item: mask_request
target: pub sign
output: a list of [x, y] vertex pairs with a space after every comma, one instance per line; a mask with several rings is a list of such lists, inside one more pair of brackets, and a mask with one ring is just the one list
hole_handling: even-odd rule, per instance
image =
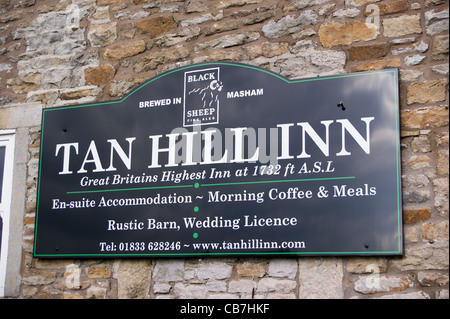
[[394, 69], [293, 80], [261, 68], [237, 63], [214, 62], [188, 66], [163, 73], [136, 88], [121, 100], [43, 109], [34, 251], [34, 257], [45, 258], [252, 256], [402, 255], [403, 250], [402, 238], [398, 71]]

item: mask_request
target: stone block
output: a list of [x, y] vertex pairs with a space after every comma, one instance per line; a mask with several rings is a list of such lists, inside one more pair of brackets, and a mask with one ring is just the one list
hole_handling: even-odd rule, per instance
[[422, 222], [429, 219], [431, 216], [431, 212], [429, 208], [420, 208], [418, 209], [404, 209], [403, 212], [403, 223], [406, 224], [414, 224]]
[[299, 259], [299, 299], [340, 299], [344, 297], [343, 284], [343, 270], [342, 259], [336, 258], [317, 258], [313, 259]]
[[207, 51], [218, 48], [226, 48], [240, 45], [248, 43], [254, 41], [258, 40], [260, 36], [259, 32], [253, 31], [249, 31], [241, 33], [235, 33], [221, 37], [205, 42], [199, 43], [194, 47], [194, 51], [198, 53]]
[[291, 280], [271, 278], [263, 278], [258, 282], [257, 286], [256, 293], [260, 294], [263, 293], [275, 292], [284, 294], [293, 293], [297, 285], [297, 283], [295, 280]]
[[88, 272], [87, 274], [89, 278], [102, 279], [110, 278], [111, 276], [111, 270], [109, 266], [107, 265], [96, 265], [98, 266], [93, 266], [89, 267]]
[[116, 40], [117, 36], [117, 22], [112, 22], [110, 23], [101, 24], [95, 25], [90, 25], [88, 29], [88, 38], [90, 42], [93, 47], [103, 47], [107, 46], [111, 44]]
[[178, 25], [171, 16], [162, 16], [154, 18], [152, 17], [137, 22], [136, 25], [140, 33], [147, 33], [152, 37], [156, 37], [172, 30], [178, 27]]
[[297, 17], [289, 15], [284, 17], [277, 21], [270, 21], [262, 27], [262, 31], [265, 37], [272, 39], [292, 34], [301, 30], [306, 26], [313, 25], [317, 23], [318, 19], [318, 15], [314, 11], [310, 10], [305, 10]]
[[216, 1], [215, 5], [214, 3], [214, 8], [217, 9], [223, 9], [231, 7], [242, 6], [249, 4], [255, 4], [263, 2], [265, 0], [222, 0], [220, 1]]
[[418, 82], [414, 83], [407, 88], [407, 104], [419, 103], [423, 104], [426, 103], [430, 103], [444, 101], [446, 97], [448, 80], [435, 80], [422, 82]]
[[422, 33], [422, 29], [420, 21], [420, 15], [419, 14], [415, 15], [403, 15], [399, 17], [391, 18], [385, 18], [383, 21], [384, 33], [383, 31], [384, 36], [389, 37], [396, 37], [403, 36], [409, 34], [418, 34]]
[[448, 175], [449, 173], [449, 150], [447, 149], [445, 150], [439, 150], [438, 153], [438, 157], [437, 170], [438, 174], [444, 175]]
[[172, 47], [166, 50], [157, 51], [150, 54], [142, 57], [138, 59], [134, 66], [135, 72], [143, 72], [151, 70], [155, 70], [159, 65], [169, 63], [173, 63], [183, 59], [189, 56], [190, 52], [187, 47], [182, 45], [177, 45], [179, 46]]
[[293, 1], [289, 1], [289, 3], [283, 7], [283, 11], [286, 12], [295, 11], [303, 9], [307, 7], [313, 6], [316, 5], [320, 5], [332, 1], [330, 0], [297, 0]]
[[447, 221], [442, 221], [444, 222], [436, 223], [427, 223], [423, 225], [422, 224], [421, 234], [421, 238], [426, 241], [433, 243], [437, 241], [447, 241], [448, 243], [449, 237], [449, 222]]
[[322, 24], [319, 29], [319, 36], [321, 44], [326, 48], [331, 48], [335, 46], [342, 45], [349, 45], [356, 41], [363, 41], [372, 40], [376, 38], [378, 34], [377, 27], [373, 24], [366, 23], [357, 21], [350, 21], [345, 23], [339, 23], [333, 22]]
[[346, 269], [350, 273], [359, 274], [382, 273], [386, 272], [388, 263], [386, 259], [381, 257], [350, 257]]
[[113, 77], [115, 73], [115, 69], [112, 65], [108, 64], [107, 64], [96, 67], [88, 68], [84, 70], [84, 72], [86, 84], [97, 85], [107, 84]]
[[431, 47], [432, 54], [431, 56], [433, 60], [448, 60], [449, 56], [449, 36], [448, 34], [446, 35], [440, 35], [435, 37], [433, 41], [432, 48]]
[[356, 60], [361, 61], [377, 59], [384, 57], [389, 51], [390, 45], [386, 42], [387, 43], [367, 44], [369, 45], [354, 46], [349, 49], [349, 60]]
[[374, 275], [362, 276], [355, 282], [354, 287], [355, 291], [365, 294], [370, 294], [383, 292], [402, 291], [406, 290], [408, 288], [413, 286], [415, 284], [407, 277], [380, 276], [374, 273]]
[[148, 298], [151, 278], [151, 271], [150, 269], [151, 261], [143, 259], [138, 260], [122, 260], [118, 261], [116, 276], [117, 276], [117, 284], [118, 298], [123, 299], [144, 299]]
[[428, 243], [420, 245], [414, 245], [406, 248], [403, 258], [390, 260], [392, 269], [403, 271], [420, 270], [427, 270], [431, 269], [438, 270], [448, 270], [449, 264], [449, 247], [448, 242], [436, 242], [432, 244]]
[[202, 280], [211, 279], [215, 279], [217, 280], [229, 278], [231, 274], [232, 270], [233, 267], [223, 262], [208, 262], [206, 263], [202, 263], [196, 270], [197, 278]]
[[29, 73], [24, 75], [20, 75], [17, 77], [11, 78], [7, 80], [7, 83], [12, 89], [15, 93], [26, 93], [37, 90], [40, 86], [41, 85], [42, 75], [39, 73]]
[[406, 128], [419, 129], [426, 129], [432, 127], [443, 127], [449, 125], [449, 113], [447, 108], [441, 107], [425, 107], [420, 109], [412, 110], [401, 110], [401, 125]]
[[239, 264], [236, 266], [237, 272], [240, 276], [245, 277], [260, 277], [264, 276], [266, 272], [264, 268], [264, 267], [257, 263], [245, 262], [247, 263]]
[[106, 50], [104, 54], [105, 59], [114, 60], [118, 60], [124, 58], [133, 56], [145, 51], [146, 47], [144, 40], [137, 40], [135, 41], [128, 41], [114, 44], [108, 48]]
[[238, 280], [233, 280], [229, 282], [228, 287], [228, 292], [233, 293], [239, 293], [249, 297], [253, 294], [254, 290], [256, 287], [256, 282], [252, 280], [248, 279], [242, 279]]
[[398, 58], [395, 58], [391, 59], [385, 59], [376, 61], [364, 62], [360, 62], [353, 66], [352, 65], [351, 71], [353, 72], [368, 71], [379, 70], [389, 68], [397, 68], [401, 67], [401, 60]]
[[286, 278], [292, 279], [296, 277], [298, 269], [297, 261], [292, 259], [276, 259], [274, 260], [273, 260], [269, 263], [268, 274], [271, 277]]
[[[429, 202], [431, 198], [431, 193], [427, 190], [415, 190], [411, 191], [407, 191], [403, 192], [403, 203], [406, 204], [421, 204]], [[426, 164], [420, 164], [425, 166], [423, 167], [428, 167], [430, 162], [426, 162]]]
[[208, 9], [208, 1], [194, 0], [187, 0], [185, 3], [185, 9], [186, 13], [203, 12], [207, 11]]
[[446, 10], [439, 11], [433, 10], [425, 12], [425, 19], [426, 33], [429, 35], [435, 35], [445, 31], [449, 31], [449, 11], [448, 6]]
[[184, 281], [184, 260], [158, 260], [155, 266], [153, 273], [153, 280], [156, 282], [163, 282], [180, 281]]
[[[377, 5], [379, 12], [380, 15], [386, 15], [401, 12], [408, 10], [408, 2], [405, 0], [398, 0], [396, 1], [390, 1], [389, 3], [383, 4], [379, 4]], [[370, 11], [366, 11], [364, 16], [368, 16], [372, 13]]]
[[207, 292], [206, 287], [205, 285], [195, 284], [190, 284], [176, 283], [173, 289], [174, 294], [176, 299], [205, 299], [207, 296]]

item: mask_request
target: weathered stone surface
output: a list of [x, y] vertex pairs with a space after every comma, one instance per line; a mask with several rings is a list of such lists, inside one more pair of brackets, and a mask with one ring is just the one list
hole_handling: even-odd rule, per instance
[[356, 41], [361, 41], [372, 40], [376, 38], [378, 34], [378, 31], [375, 25], [362, 22], [354, 21], [349, 21], [351, 22], [341, 23], [332, 22], [330, 23], [322, 24], [319, 29], [319, 36], [321, 44], [326, 48], [331, 48], [335, 46], [342, 45], [349, 45]]
[[383, 296], [378, 298], [379, 299], [416, 299], [414, 300], [423, 299], [430, 299], [430, 296], [426, 293], [422, 291], [418, 291], [420, 292], [402, 293], [398, 293], [386, 295]]
[[[417, 204], [426, 203], [430, 201], [431, 197], [431, 195], [429, 191], [425, 190], [415, 190], [411, 191], [404, 191], [403, 194], [403, 203], [406, 204]], [[426, 168], [430, 166], [429, 162], [430, 160], [428, 157], [424, 163], [415, 164], [415, 166], [411, 167], [416, 169], [425, 167]]]
[[289, 293], [293, 293], [297, 285], [297, 284], [295, 280], [291, 280], [271, 278], [263, 278], [257, 283], [256, 293], [260, 294], [261, 293], [265, 293], [274, 292], [286, 294]]
[[302, 40], [297, 43], [290, 51], [283, 55], [274, 58], [275, 63], [279, 68], [278, 72], [289, 78], [295, 78], [310, 77], [319, 75], [327, 75], [345, 73], [344, 67], [346, 56], [344, 52], [329, 50], [317, 50], [312, 42], [307, 40]]
[[239, 264], [236, 266], [237, 272], [240, 276], [245, 277], [261, 277], [265, 275], [266, 274], [266, 270], [260, 264], [256, 263], [245, 262], [247, 263]]
[[437, 241], [447, 241], [448, 243], [449, 237], [449, 222], [447, 221], [442, 221], [444, 222], [436, 223], [427, 223], [423, 225], [421, 231], [421, 235], [422, 239], [431, 243], [433, 243]]
[[261, 47], [261, 54], [265, 57], [269, 58], [282, 55], [283, 54], [289, 51], [289, 43], [284, 42], [282, 43], [273, 43], [265, 42]]
[[129, 41], [120, 43], [116, 43], [111, 46], [105, 51], [104, 56], [107, 59], [114, 60], [118, 60], [124, 58], [133, 56], [145, 51], [146, 47], [144, 40], [137, 40], [135, 41]]
[[382, 258], [374, 257], [351, 257], [348, 261], [348, 265], [346, 266], [346, 270], [351, 273], [360, 274], [378, 273], [382, 273], [386, 272], [388, 263], [386, 259]]
[[170, 284], [162, 283], [157, 283], [153, 285], [153, 292], [156, 294], [165, 294], [169, 293], [171, 289], [171, 285]]
[[436, 270], [443, 269], [441, 270], [448, 269], [449, 263], [449, 249], [448, 242], [438, 242], [431, 244], [429, 243], [421, 245], [416, 245], [406, 248], [404, 257], [400, 259], [391, 260], [391, 266], [395, 269], [402, 271], [436, 269]]
[[241, 297], [246, 298], [251, 298], [252, 295], [257, 284], [255, 281], [248, 279], [242, 279], [238, 280], [229, 281], [228, 292], [233, 293], [239, 293]]
[[203, 12], [207, 11], [208, 9], [208, 5], [204, 1], [198, 0], [189, 0], [185, 1], [185, 9], [186, 13]]
[[216, 1], [215, 5], [214, 3], [214, 8], [217, 9], [223, 9], [231, 7], [242, 6], [248, 4], [255, 4], [263, 2], [265, 0], [222, 0], [220, 1]]
[[[400, 12], [405, 11], [408, 9], [408, 2], [405, 0], [398, 0], [396, 1], [390, 1], [389, 3], [383, 4], [378, 4], [377, 7], [379, 11], [378, 13], [381, 15], [386, 15]], [[372, 13], [366, 10], [365, 15], [366, 17]]]
[[417, 55], [409, 56], [405, 57], [404, 61], [406, 66], [414, 66], [420, 64], [425, 58], [425, 56], [416, 54]]
[[237, 21], [221, 21], [215, 23], [208, 28], [206, 29], [205, 33], [206, 35], [210, 35], [238, 29], [238, 25]]
[[439, 150], [438, 153], [438, 161], [437, 170], [438, 174], [444, 175], [448, 175], [449, 173], [449, 150], [447, 149], [445, 150]]
[[449, 58], [449, 36], [448, 34], [446, 35], [440, 35], [435, 37], [433, 41], [432, 48], [432, 56], [431, 56], [433, 60], [444, 60]]
[[104, 65], [102, 65], [97, 67], [89, 68], [88, 68], [84, 70], [85, 80], [87, 84], [98, 85], [100, 85], [108, 83], [113, 77], [115, 73], [115, 69], [112, 65], [108, 64]]
[[449, 277], [448, 273], [446, 274], [441, 273], [432, 271], [419, 271], [417, 274], [417, 278], [421, 286], [426, 287], [439, 286], [443, 286], [449, 283]]
[[385, 42], [386, 43], [371, 44], [359, 46], [354, 46], [349, 49], [349, 60], [357, 60], [362, 61], [376, 59], [384, 57], [388, 53], [389, 49], [389, 43]]
[[335, 18], [351, 18], [355, 17], [359, 15], [361, 11], [357, 8], [348, 8], [346, 9], [340, 9], [336, 11], [333, 12], [332, 16]]
[[[118, 261], [117, 277], [118, 293], [118, 298], [123, 299], [147, 299], [149, 296], [149, 291], [151, 275], [150, 267], [151, 261], [147, 260], [143, 260], [122, 260]], [[139, 277], [139, 281], [135, 279]]]
[[22, 280], [25, 285], [42, 285], [49, 284], [53, 283], [56, 279], [56, 273], [53, 271], [49, 271], [39, 270], [29, 269], [31, 270], [27, 270], [23, 277], [23, 280]]
[[415, 15], [403, 15], [399, 17], [393, 18], [387, 18], [383, 19], [383, 24], [384, 30], [383, 35], [389, 37], [394, 37], [403, 36], [409, 34], [418, 34], [422, 33], [422, 29], [420, 23], [420, 15], [419, 14]]
[[172, 47], [166, 50], [163, 50], [156, 52], [150, 54], [141, 58], [139, 58], [134, 66], [134, 69], [137, 73], [156, 69], [159, 65], [167, 63], [172, 63], [188, 57], [190, 53], [188, 48], [181, 45], [179, 46]]
[[196, 26], [189, 28], [184, 28], [180, 31], [175, 33], [165, 34], [156, 38], [154, 42], [155, 45], [165, 47], [169, 47], [173, 46], [182, 42], [190, 41], [194, 39], [199, 36], [202, 32], [200, 27]]
[[203, 263], [197, 268], [196, 272], [197, 278], [203, 280], [210, 279], [214, 279], [218, 280], [223, 279], [230, 277], [232, 270], [233, 267], [223, 262], [206, 262], [208, 263]]
[[431, 145], [430, 141], [426, 135], [420, 135], [422, 136], [415, 137], [411, 143], [411, 147], [414, 152], [420, 152], [424, 153], [431, 152]]
[[272, 260], [269, 264], [268, 275], [272, 277], [285, 278], [287, 278], [292, 279], [296, 277], [298, 269], [297, 261], [296, 260], [288, 259], [275, 259], [277, 260]]
[[385, 69], [386, 68], [401, 67], [401, 60], [398, 58], [395, 58], [391, 59], [385, 59], [377, 61], [364, 62], [360, 62], [353, 66], [351, 69], [352, 72], [369, 71]]
[[431, 67], [432, 71], [438, 74], [447, 75], [448, 77], [449, 73], [449, 64], [439, 64], [441, 65], [436, 65]]
[[145, 81], [147, 79], [143, 78], [134, 78], [124, 81], [119, 81], [110, 83], [109, 90], [109, 94], [111, 97], [115, 97], [122, 96], [126, 93], [132, 88]]
[[401, 110], [401, 122], [404, 127], [409, 128], [414, 128], [425, 129], [431, 127], [440, 127], [447, 126], [449, 123], [448, 117], [449, 113], [447, 108], [442, 107], [425, 107], [420, 109], [414, 110]]
[[203, 52], [217, 48], [226, 48], [244, 44], [249, 42], [256, 41], [260, 36], [259, 32], [253, 31], [250, 31], [242, 33], [236, 33], [228, 35], [205, 42], [196, 45], [194, 49], [195, 52]]
[[447, 10], [443, 10], [441, 11], [437, 10], [433, 10], [425, 12], [425, 17], [426, 33], [429, 35], [434, 35], [449, 30], [449, 10], [447, 7]]
[[93, 266], [89, 267], [88, 272], [87, 274], [89, 278], [103, 278], [103, 279], [112, 277], [111, 276], [111, 270], [109, 266], [108, 265], [105, 265], [101, 266]]
[[12, 89], [15, 93], [26, 93], [37, 90], [39, 87], [41, 83], [42, 75], [39, 73], [28, 73], [30, 74], [22, 75], [17, 76], [19, 77], [9, 79], [8, 78], [7, 83]]
[[194, 284], [190, 284], [176, 283], [173, 289], [175, 297], [179, 299], [205, 299], [207, 295], [206, 285]]
[[199, 16], [197, 16], [193, 18], [180, 21], [180, 25], [183, 27], [186, 27], [199, 24], [210, 21], [218, 21], [224, 18], [223, 10], [219, 10], [219, 12], [212, 14], [214, 13], [206, 13]]
[[88, 31], [88, 38], [90, 42], [93, 47], [104, 47], [109, 45], [113, 43], [117, 37], [117, 22], [112, 22], [110, 23], [101, 24], [95, 25], [90, 25]]
[[81, 88], [72, 89], [68, 89], [61, 92], [59, 96], [61, 100], [74, 100], [90, 96], [94, 96], [98, 95], [101, 91], [99, 88], [95, 87], [79, 87]]
[[314, 11], [310, 10], [305, 10], [297, 17], [289, 15], [277, 21], [271, 21], [267, 23], [262, 27], [262, 31], [265, 37], [272, 39], [292, 34], [301, 30], [306, 26], [313, 25], [317, 23], [318, 17]]
[[184, 281], [184, 260], [158, 260], [154, 269], [153, 274], [153, 280], [156, 282], [163, 282], [180, 281]]
[[354, 289], [359, 292], [365, 294], [370, 294], [382, 292], [403, 291], [410, 287], [414, 285], [412, 281], [407, 277], [400, 277], [369, 275], [371, 276], [361, 276], [358, 280], [354, 285]]
[[251, 25], [263, 22], [271, 18], [276, 15], [276, 12], [274, 11], [266, 11], [268, 12], [257, 13], [243, 19], [243, 24], [246, 25]]
[[381, 1], [382, 0], [346, 0], [346, 5], [353, 5], [357, 6], [369, 4], [374, 3]]
[[407, 92], [407, 104], [420, 103], [430, 103], [435, 102], [444, 101], [446, 97], [446, 87], [448, 83], [448, 80], [435, 80], [431, 81], [420, 82], [414, 83], [408, 87]]
[[419, 209], [404, 209], [403, 212], [403, 223], [406, 224], [415, 224], [427, 220], [431, 217], [431, 213], [430, 209], [426, 208], [421, 208]]
[[342, 260], [337, 258], [319, 258], [315, 259], [299, 259], [299, 283], [300, 281], [299, 296], [300, 299], [339, 299], [344, 297], [343, 284], [342, 286], [343, 274], [343, 269]]
[[106, 6], [108, 5], [120, 3], [121, 0], [97, 0], [97, 5], [100, 6]]
[[294, 0], [296, 1], [291, 1], [286, 5], [283, 7], [283, 11], [286, 12], [295, 11], [303, 9], [311, 6], [323, 4], [332, 1], [330, 0]]
[[171, 16], [162, 16], [154, 18], [153, 17], [142, 20], [136, 23], [136, 26], [141, 33], [148, 33], [150, 36], [155, 37], [170, 31], [178, 27], [178, 25]]

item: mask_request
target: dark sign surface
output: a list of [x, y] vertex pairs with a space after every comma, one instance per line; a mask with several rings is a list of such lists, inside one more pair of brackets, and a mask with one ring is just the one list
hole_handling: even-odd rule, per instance
[[398, 74], [396, 69], [298, 80], [290, 80], [269, 71], [247, 65], [228, 63], [205, 63], [169, 71], [150, 80], [119, 101], [44, 109], [43, 114], [34, 257], [168, 257], [244, 255], [401, 255], [403, 251], [402, 235], [399, 130]]

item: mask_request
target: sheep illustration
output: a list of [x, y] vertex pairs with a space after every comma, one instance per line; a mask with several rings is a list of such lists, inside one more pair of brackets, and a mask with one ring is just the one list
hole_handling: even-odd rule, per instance
[[200, 94], [199, 95], [201, 96], [201, 100], [203, 103], [202, 107], [205, 108], [206, 106], [211, 107], [213, 106], [213, 103], [218, 103], [219, 96], [218, 92], [222, 91], [223, 86], [222, 82], [217, 80], [213, 80], [212, 82], [205, 87], [201, 88], [196, 88], [192, 90], [187, 94], [190, 95], [194, 93]]

